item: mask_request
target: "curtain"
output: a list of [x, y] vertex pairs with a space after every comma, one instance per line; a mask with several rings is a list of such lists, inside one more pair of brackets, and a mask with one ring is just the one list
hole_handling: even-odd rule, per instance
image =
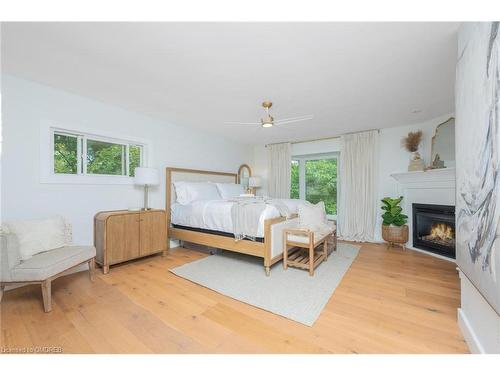
[[340, 185], [339, 190], [339, 211], [338, 219], [339, 237], [345, 240], [358, 241], [374, 241], [375, 235], [377, 208], [377, 192], [376, 179], [378, 168], [378, 131], [367, 132], [345, 135], [341, 137], [341, 144], [339, 178]]
[[291, 143], [282, 143], [280, 144], [267, 145], [268, 153], [269, 181], [268, 182], [268, 193], [271, 198], [290, 198], [291, 172]]

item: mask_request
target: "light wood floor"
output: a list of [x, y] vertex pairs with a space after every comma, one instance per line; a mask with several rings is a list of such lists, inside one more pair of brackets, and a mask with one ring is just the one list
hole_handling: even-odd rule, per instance
[[112, 268], [107, 276], [98, 271], [94, 283], [90, 282], [87, 272], [66, 276], [53, 282], [53, 311], [46, 315], [43, 311], [39, 287], [27, 286], [6, 292], [1, 307], [1, 346], [8, 348], [43, 346], [61, 346], [64, 353], [376, 353], [467, 353], [467, 348], [457, 325], [456, 310], [459, 305], [459, 279], [453, 263], [408, 250], [394, 249], [386, 250], [384, 245], [364, 244], [358, 256], [313, 327], [308, 327], [224, 296], [171, 274], [168, 269], [207, 255], [185, 249], [176, 249], [166, 257], [156, 256]]

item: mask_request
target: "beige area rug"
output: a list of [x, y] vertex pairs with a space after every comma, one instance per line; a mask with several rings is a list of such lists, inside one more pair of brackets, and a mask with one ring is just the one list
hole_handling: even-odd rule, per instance
[[198, 284], [235, 299], [296, 321], [308, 326], [312, 326], [318, 317], [358, 254], [360, 246], [339, 242], [337, 251], [330, 254], [327, 261], [319, 265], [314, 276], [310, 277], [307, 271], [291, 268], [284, 270], [281, 261], [272, 267], [270, 276], [266, 278], [261, 259], [227, 251], [214, 255], [171, 269], [172, 273]]

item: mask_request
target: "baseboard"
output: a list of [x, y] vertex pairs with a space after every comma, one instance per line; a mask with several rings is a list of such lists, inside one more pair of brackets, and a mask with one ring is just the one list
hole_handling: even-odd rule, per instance
[[451, 258], [447, 257], [437, 254], [431, 252], [416, 248], [407, 246], [406, 249], [409, 250], [415, 251], [431, 256], [454, 263], [456, 263], [456, 260]]
[[465, 340], [472, 354], [484, 354], [486, 353], [475, 333], [465, 314], [461, 308], [458, 308], [457, 311], [458, 324], [463, 334]]

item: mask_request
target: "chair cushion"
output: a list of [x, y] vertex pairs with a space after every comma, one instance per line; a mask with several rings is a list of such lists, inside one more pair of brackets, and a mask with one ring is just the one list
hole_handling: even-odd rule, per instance
[[[304, 236], [300, 235], [290, 234], [288, 234], [288, 241], [307, 244], [309, 243], [309, 237], [304, 235]], [[314, 237], [315, 245], [318, 243], [328, 235], [332, 233], [333, 232], [314, 232]]]
[[56, 275], [68, 269], [93, 258], [96, 254], [96, 249], [92, 246], [66, 246], [37, 254], [28, 260], [21, 263], [11, 270], [11, 275], [12, 281], [41, 281]]

